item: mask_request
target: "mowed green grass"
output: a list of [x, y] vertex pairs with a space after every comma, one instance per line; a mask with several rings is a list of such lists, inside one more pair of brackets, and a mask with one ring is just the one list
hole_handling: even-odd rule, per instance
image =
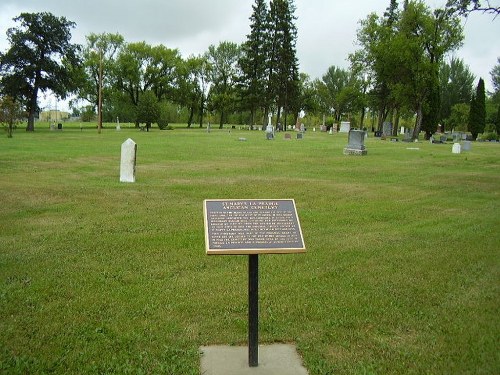
[[[18, 129], [13, 138], [0, 137], [0, 374], [70, 374], [199, 374], [199, 346], [214, 344], [247, 345], [247, 256], [205, 256], [202, 203], [205, 198], [295, 198], [307, 250], [306, 254], [260, 255], [260, 343], [294, 342], [310, 374], [500, 374], [500, 144], [473, 143], [471, 152], [451, 154], [452, 144], [406, 143], [367, 139], [368, 156], [343, 156], [348, 136], [308, 131], [303, 140], [284, 140], [280, 133], [274, 141], [266, 141], [264, 132], [213, 129], [210, 135], [200, 129], [142, 132], [133, 129], [113, 130], [112, 124], [99, 135], [95, 129], [66, 128], [55, 132], [40, 126], [33, 135]], [[120, 145], [130, 136], [138, 145], [136, 183], [119, 183]]]

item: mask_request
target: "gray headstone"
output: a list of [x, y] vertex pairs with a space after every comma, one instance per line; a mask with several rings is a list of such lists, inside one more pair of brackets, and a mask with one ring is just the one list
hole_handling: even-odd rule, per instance
[[361, 130], [350, 130], [348, 137], [348, 144], [346, 148], [344, 148], [344, 154], [361, 155], [366, 155], [367, 151], [364, 144], [365, 138], [365, 131]]
[[464, 141], [462, 145], [462, 150], [465, 151], [470, 151], [471, 149], [472, 144], [471, 141]]
[[136, 160], [137, 144], [133, 140], [129, 138], [121, 146], [121, 152], [120, 175], [120, 182], [135, 182], [135, 174]]
[[392, 123], [390, 122], [384, 122], [383, 125], [383, 129], [382, 129], [384, 137], [385, 136], [391, 136], [392, 134]]

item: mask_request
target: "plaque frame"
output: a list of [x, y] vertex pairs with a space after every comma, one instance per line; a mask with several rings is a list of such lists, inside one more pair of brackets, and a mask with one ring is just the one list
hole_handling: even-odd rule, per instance
[[[306, 252], [302, 231], [294, 199], [205, 199], [203, 203], [206, 255], [239, 255], [262, 254], [279, 254], [302, 253]], [[255, 237], [261, 233], [250, 225], [259, 226], [259, 219], [266, 220], [267, 225], [274, 225], [271, 213], [287, 213], [286, 217], [280, 217], [280, 224], [290, 225], [285, 231], [278, 228], [264, 230], [267, 234], [255, 241]], [[214, 237], [221, 235], [229, 236], [224, 230], [238, 233], [239, 238], [238, 243], [225, 243], [219, 242], [219, 245], [214, 245], [217, 241]], [[214, 233], [215, 221], [211, 216], [215, 213], [219, 213], [218, 223], [223, 223], [221, 228], [217, 228], [218, 234]], [[266, 238], [272, 238], [276, 235], [280, 237], [279, 241], [264, 242]], [[253, 221], [245, 223], [249, 216]], [[260, 223], [260, 228], [265, 224]], [[232, 217], [233, 213], [238, 215]], [[287, 237], [289, 241], [283, 239]]]

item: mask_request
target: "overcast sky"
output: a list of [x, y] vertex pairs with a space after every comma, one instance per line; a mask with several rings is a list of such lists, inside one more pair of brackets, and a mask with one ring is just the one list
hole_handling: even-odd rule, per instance
[[[217, 45], [221, 41], [243, 42], [249, 32], [249, 20], [255, 0], [44, 0], [0, 0], [0, 51], [4, 51], [9, 47], [5, 33], [8, 28], [17, 25], [11, 20], [22, 12], [35, 12], [48, 11], [57, 16], [63, 16], [77, 24], [72, 33], [74, 43], [85, 44], [85, 36], [91, 33], [121, 33], [127, 42], [144, 41], [152, 45], [162, 44], [170, 48], [177, 48], [183, 57], [204, 53], [211, 44]], [[331, 65], [348, 68], [347, 56], [356, 49], [356, 32], [359, 27], [359, 22], [372, 12], [381, 15], [391, 1], [388, 0], [295, 0], [298, 32], [297, 52], [301, 71], [319, 79]], [[477, 79], [481, 77], [485, 80], [486, 88], [492, 90], [490, 72], [500, 56], [500, 17], [474, 12], [464, 23], [465, 39], [463, 47], [453, 54], [463, 59]], [[442, 7], [446, 0], [425, 0], [431, 8]], [[500, 0], [491, 0], [493, 6], [499, 6]]]

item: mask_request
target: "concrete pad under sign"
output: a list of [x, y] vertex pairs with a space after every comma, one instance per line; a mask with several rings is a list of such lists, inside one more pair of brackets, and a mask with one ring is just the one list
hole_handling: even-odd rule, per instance
[[281, 344], [259, 346], [259, 363], [257, 367], [249, 367], [248, 362], [248, 347], [222, 346], [204, 346], [200, 348], [202, 353], [201, 360], [201, 375], [208, 375], [308, 375], [308, 372], [302, 364], [301, 359], [295, 349], [295, 345]]

